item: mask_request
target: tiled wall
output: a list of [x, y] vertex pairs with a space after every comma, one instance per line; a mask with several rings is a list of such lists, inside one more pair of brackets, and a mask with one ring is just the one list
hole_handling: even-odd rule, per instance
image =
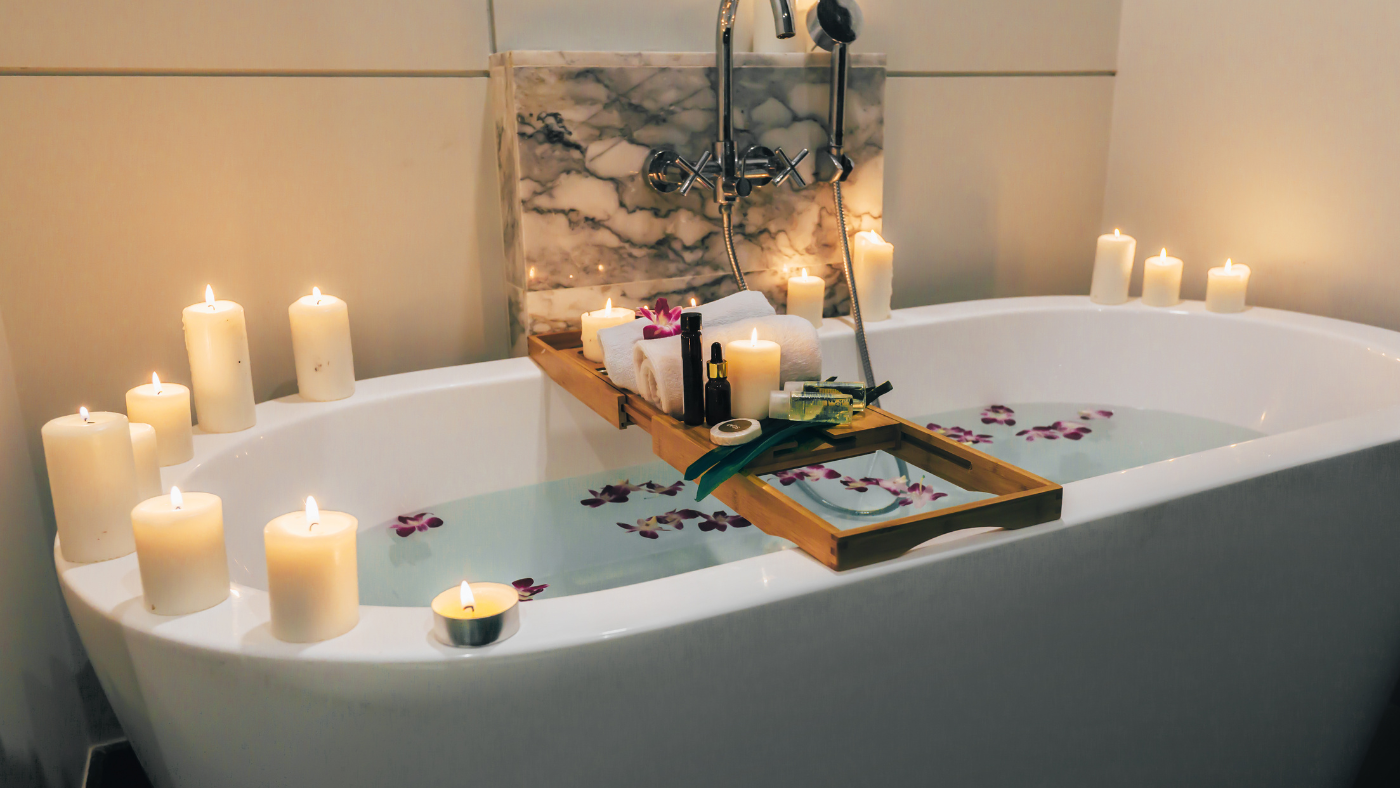
[[[0, 0], [0, 298], [32, 455], [43, 475], [36, 430], [44, 421], [79, 406], [120, 410], [124, 391], [159, 370], [165, 379], [188, 383], [179, 309], [199, 299], [206, 283], [247, 308], [256, 392], [260, 400], [290, 392], [295, 381], [285, 307], [315, 284], [350, 301], [358, 372], [361, 378], [499, 357], [507, 353], [506, 299], [486, 71], [489, 53], [514, 49], [711, 51], [717, 0], [495, 0], [220, 0]], [[884, 233], [898, 246], [897, 306], [1017, 294], [1084, 292], [1100, 222], [1120, 0], [865, 0], [867, 29], [856, 50], [888, 52]]]

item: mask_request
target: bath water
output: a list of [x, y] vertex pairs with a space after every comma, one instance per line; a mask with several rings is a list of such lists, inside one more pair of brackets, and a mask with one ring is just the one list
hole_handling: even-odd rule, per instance
[[[682, 482], [680, 473], [661, 461], [473, 496], [404, 513], [404, 519], [363, 529], [358, 538], [360, 596], [363, 605], [426, 606], [437, 593], [465, 579], [515, 583], [523, 598], [544, 599], [634, 584], [784, 549], [792, 543], [763, 533], [713, 497], [696, 503], [694, 483]], [[1098, 405], [1037, 403], [943, 412], [912, 419], [920, 424], [931, 424], [980, 450], [1062, 484], [1256, 438], [1263, 433], [1181, 414]], [[988, 498], [910, 468], [910, 478], [900, 480], [894, 457], [879, 453], [765, 478], [778, 489], [840, 528], [850, 528]], [[876, 515], [842, 515], [817, 503], [809, 493], [851, 510], [888, 510]]]

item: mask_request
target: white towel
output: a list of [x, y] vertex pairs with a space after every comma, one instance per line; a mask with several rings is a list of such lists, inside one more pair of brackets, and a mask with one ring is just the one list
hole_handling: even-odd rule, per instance
[[[816, 329], [807, 319], [799, 316], [775, 315], [709, 328], [702, 327], [702, 357], [708, 362], [711, 344], [716, 341], [726, 346], [729, 342], [750, 338], [757, 327], [759, 339], [774, 341], [779, 344], [781, 352], [779, 388], [790, 380], [820, 380], [822, 372], [821, 348]], [[684, 405], [680, 336], [634, 343], [633, 360], [637, 369], [638, 391], [643, 397], [670, 415], [677, 417], [683, 415]]]
[[[643, 340], [643, 329], [652, 323], [645, 320], [637, 320], [600, 331], [598, 335], [603, 349], [605, 366], [609, 377], [615, 385], [640, 393], [637, 382], [636, 368], [633, 362], [633, 346]], [[760, 291], [742, 291], [709, 303], [684, 310], [699, 312], [702, 316], [702, 327], [719, 326], [751, 318], [775, 315], [775, 309]]]

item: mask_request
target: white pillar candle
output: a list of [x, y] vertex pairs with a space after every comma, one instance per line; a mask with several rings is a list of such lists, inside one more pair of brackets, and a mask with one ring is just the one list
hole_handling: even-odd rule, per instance
[[873, 231], [863, 231], [855, 235], [852, 262], [863, 322], [876, 322], [889, 319], [891, 315], [891, 303], [893, 288], [893, 269], [894, 247]]
[[590, 361], [601, 362], [605, 359], [598, 335], [600, 330], [622, 324], [629, 323], [637, 318], [634, 310], [621, 307], [614, 308], [609, 297], [604, 309], [593, 312], [586, 312], [581, 315], [582, 325], [581, 337], [584, 357]]
[[232, 301], [215, 301], [211, 287], [206, 287], [205, 302], [187, 307], [183, 312], [184, 333], [191, 372], [194, 402], [201, 429], [211, 433], [226, 433], [240, 431], [254, 426], [256, 419], [244, 309]]
[[157, 435], [152, 425], [130, 422], [129, 429], [136, 471], [137, 499], [141, 501], [161, 495], [162, 487], [158, 457]]
[[1251, 271], [1247, 265], [1234, 265], [1227, 259], [1225, 266], [1209, 269], [1206, 296], [1206, 308], [1212, 312], [1229, 313], [1242, 312], [1246, 307], [1246, 294]]
[[158, 463], [162, 467], [180, 464], [193, 458], [192, 426], [189, 389], [181, 385], [161, 382], [157, 374], [153, 373], [152, 383], [135, 387], [127, 392], [126, 397], [128, 419], [134, 423], [149, 424], [154, 430], [156, 439]]
[[1129, 286], [1135, 254], [1135, 238], [1120, 233], [1116, 228], [1112, 234], [1099, 236], [1089, 299], [1095, 303], [1109, 305], [1123, 304], [1129, 298]]
[[299, 299], [288, 308], [299, 394], [304, 399], [314, 401], [332, 401], [347, 398], [355, 392], [355, 379], [348, 309], [344, 301], [333, 296], [323, 295], [318, 288], [313, 288], [312, 294]]
[[129, 423], [125, 415], [103, 412], [90, 413], [83, 407], [78, 414], [55, 418], [43, 426], [41, 433], [62, 554], [67, 561], [78, 563], [98, 562], [129, 554], [134, 549], [130, 513], [138, 501], [136, 468]]
[[316, 642], [341, 635], [353, 628], [359, 620], [356, 544], [357, 519], [349, 514], [318, 510], [313, 498], [308, 498], [305, 510], [280, 516], [267, 524], [264, 533], [272, 634], [286, 642]]
[[802, 269], [801, 275], [789, 277], [787, 287], [787, 314], [804, 317], [818, 329], [822, 326], [826, 284], [821, 277], [809, 275], [807, 269]]
[[224, 539], [221, 498], [212, 494], [195, 492], [183, 494], [173, 486], [169, 495], [151, 498], [140, 503], [130, 513], [145, 604], [148, 609], [160, 615], [182, 615], [206, 609], [223, 601], [229, 593], [229, 576]]
[[758, 339], [758, 331], [755, 327], [751, 339], [734, 341], [727, 344], [725, 350], [725, 359], [728, 363], [728, 377], [731, 389], [731, 410], [733, 418], [763, 419], [769, 416], [769, 394], [780, 387], [781, 348], [776, 342]]
[[1184, 263], [1178, 258], [1168, 257], [1164, 248], [1159, 256], [1147, 258], [1144, 267], [1144, 276], [1142, 290], [1142, 302], [1146, 305], [1156, 307], [1168, 307], [1180, 304], [1180, 288]]

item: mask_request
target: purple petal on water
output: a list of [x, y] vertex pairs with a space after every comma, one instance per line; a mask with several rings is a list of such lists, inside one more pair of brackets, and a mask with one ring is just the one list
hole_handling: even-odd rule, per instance
[[650, 530], [640, 530], [640, 535], [645, 538], [654, 539], [658, 539], [659, 535], [656, 531]]
[[409, 536], [416, 532], [416, 529], [412, 527], [396, 527], [394, 529], [398, 536], [403, 537]]
[[428, 519], [426, 523], [428, 528], [436, 528], [441, 526], [445, 523], [442, 519], [434, 516]]

